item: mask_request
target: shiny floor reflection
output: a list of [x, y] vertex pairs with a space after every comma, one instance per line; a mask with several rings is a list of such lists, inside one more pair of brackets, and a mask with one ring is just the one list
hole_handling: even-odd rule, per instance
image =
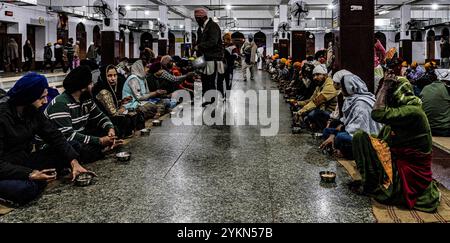
[[[100, 175], [95, 185], [84, 188], [62, 185], [45, 193], [39, 200], [0, 218], [0, 222], [269, 222], [374, 222], [369, 199], [352, 193], [347, 187], [350, 178], [342, 167], [338, 166], [335, 161], [321, 154], [310, 134], [291, 135], [290, 130], [290, 120], [289, 109], [280, 96], [279, 102], [280, 126], [278, 134], [269, 138], [260, 136], [261, 125], [229, 126], [175, 126], [169, 122], [164, 122], [162, 127], [154, 128], [150, 136], [135, 139], [125, 148], [133, 153], [132, 161], [126, 165], [118, 164], [111, 158], [88, 166]], [[276, 89], [265, 72], [258, 72], [255, 82], [243, 82], [242, 77], [236, 74], [233, 89], [242, 90]], [[337, 172], [336, 184], [329, 186], [321, 185], [319, 174], [323, 169]], [[231, 109], [234, 119], [241, 118], [247, 111], [241, 103], [230, 99], [229, 106], [221, 109]]]

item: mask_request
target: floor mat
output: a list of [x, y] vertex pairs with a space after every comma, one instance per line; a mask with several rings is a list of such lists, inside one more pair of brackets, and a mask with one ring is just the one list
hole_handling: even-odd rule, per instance
[[374, 215], [378, 223], [450, 223], [450, 191], [441, 185], [439, 188], [441, 192], [441, 201], [440, 205], [435, 213], [427, 213], [415, 210], [410, 210], [406, 208], [402, 207], [393, 206], [381, 204], [372, 199], [372, 206]]
[[[378, 202], [372, 199], [372, 205], [373, 213], [378, 223], [450, 223], [450, 191], [443, 186], [441, 184], [439, 188], [441, 192], [441, 201], [440, 205], [435, 213], [427, 213], [415, 210], [410, 210], [404, 207], [385, 205]], [[356, 167], [355, 161], [348, 160], [338, 159], [338, 161], [347, 171], [354, 181], [361, 180], [361, 176]]]

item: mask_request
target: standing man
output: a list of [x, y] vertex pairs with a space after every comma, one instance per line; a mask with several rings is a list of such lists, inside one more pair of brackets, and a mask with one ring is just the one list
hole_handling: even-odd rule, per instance
[[66, 69], [66, 67], [64, 61], [64, 48], [62, 39], [58, 39], [54, 46], [54, 50], [55, 62], [54, 61], [53, 67], [57, 67], [58, 64], [61, 64], [61, 67], [65, 73]]
[[70, 38], [69, 40], [64, 47], [64, 53], [67, 59], [68, 65], [63, 71], [66, 72], [69, 68], [71, 72], [73, 69], [74, 50], [73, 43], [73, 38]]
[[44, 57], [43, 70], [45, 71], [47, 69], [47, 65], [50, 65], [51, 71], [52, 72], [53, 72], [54, 64], [53, 66], [52, 60], [53, 56], [53, 52], [51, 48], [52, 44], [50, 41], [44, 48]]
[[[194, 11], [195, 18], [199, 26], [197, 33], [198, 39], [197, 44], [194, 48], [198, 57], [203, 56], [206, 62], [206, 66], [203, 71], [202, 78], [202, 87], [203, 95], [210, 90], [215, 90], [219, 89], [223, 94], [223, 84], [225, 69], [223, 61], [223, 49], [221, 31], [220, 26], [207, 16], [207, 9], [199, 8]], [[206, 101], [201, 105], [204, 107], [214, 102], [214, 100], [210, 101]]]
[[14, 72], [14, 70], [17, 74], [19, 71], [19, 56], [18, 45], [15, 39], [13, 38], [11, 38], [8, 44], [7, 55], [11, 70], [11, 72]]
[[251, 81], [254, 81], [254, 77], [256, 60], [257, 56], [256, 57], [257, 50], [257, 46], [255, 42], [253, 40], [253, 36], [249, 34], [248, 38], [248, 42], [245, 42], [242, 47], [241, 51], [242, 55], [243, 53], [244, 59], [242, 63], [242, 67], [244, 82], [248, 81], [247, 80], [247, 69], [251, 70], [250, 71], [250, 75]]
[[450, 57], [450, 48], [449, 37], [442, 37], [441, 40], [441, 54], [442, 62], [441, 67], [444, 69], [449, 69]]

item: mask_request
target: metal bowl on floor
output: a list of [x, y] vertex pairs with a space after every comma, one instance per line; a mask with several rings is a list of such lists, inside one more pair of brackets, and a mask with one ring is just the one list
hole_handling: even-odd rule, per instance
[[151, 129], [147, 128], [143, 128], [145, 129], [141, 129], [140, 132], [140, 136], [149, 136], [151, 131]]
[[205, 67], [206, 67], [206, 62], [204, 56], [200, 56], [202, 57], [199, 57], [192, 61], [192, 66], [196, 69], [201, 69]]
[[161, 126], [162, 125], [162, 121], [158, 120], [155, 120], [152, 122], [153, 126]]
[[300, 127], [293, 127], [292, 130], [292, 134], [300, 134], [302, 130], [302, 128]]
[[333, 183], [335, 182], [336, 174], [335, 172], [327, 171], [321, 171], [319, 174], [321, 178], [321, 181], [327, 183]]
[[94, 177], [92, 173], [86, 172], [82, 173], [81, 173], [76, 177], [75, 181], [75, 185], [82, 187], [90, 185], [92, 182], [93, 177]]
[[174, 117], [176, 114], [176, 112], [172, 112], [174, 111], [170, 112], [170, 117]]
[[316, 133], [318, 132], [312, 134], [312, 137], [314, 140], [318, 140], [322, 139], [323, 135], [322, 133]]
[[131, 153], [129, 152], [121, 152], [119, 153], [118, 154], [117, 152], [116, 157], [119, 162], [126, 162], [130, 161], [131, 157]]

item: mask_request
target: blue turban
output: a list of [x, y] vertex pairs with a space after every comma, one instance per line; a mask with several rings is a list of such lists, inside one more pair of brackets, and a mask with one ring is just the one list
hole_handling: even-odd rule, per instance
[[21, 105], [30, 105], [41, 97], [45, 89], [48, 88], [48, 83], [46, 77], [42, 75], [38, 74], [34, 72], [32, 72], [25, 75], [16, 82], [13, 88], [12, 88], [6, 93], [10, 97], [9, 102], [14, 105], [20, 106]]

